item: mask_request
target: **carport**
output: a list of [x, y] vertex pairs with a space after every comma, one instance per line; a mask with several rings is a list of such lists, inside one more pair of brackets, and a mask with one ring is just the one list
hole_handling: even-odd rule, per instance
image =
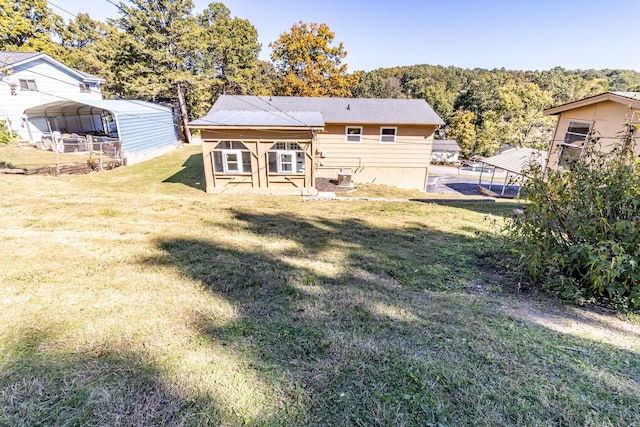
[[[180, 144], [171, 108], [143, 101], [125, 100], [84, 100], [82, 101], [60, 101], [49, 103], [26, 109], [27, 125], [33, 142], [42, 138], [58, 134], [63, 138], [90, 141], [106, 141], [117, 144], [120, 149], [119, 155], [130, 164], [163, 152]], [[87, 143], [88, 150], [94, 145]]]
[[[524, 171], [529, 168], [532, 164], [537, 164], [544, 168], [546, 164], [547, 152], [542, 150], [536, 150], [531, 148], [524, 147], [512, 149], [491, 157], [478, 160], [484, 164], [492, 167], [491, 181], [487, 190], [491, 191], [495, 175], [496, 169], [501, 169], [506, 171], [505, 179], [502, 187], [501, 196], [504, 196], [505, 190], [510, 177], [522, 177]], [[479, 176], [478, 188], [482, 190], [482, 179], [484, 167]]]

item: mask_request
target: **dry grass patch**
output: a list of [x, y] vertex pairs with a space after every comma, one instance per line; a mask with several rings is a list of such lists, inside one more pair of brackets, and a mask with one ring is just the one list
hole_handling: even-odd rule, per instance
[[538, 298], [541, 314], [552, 308], [563, 321], [533, 322], [520, 314], [528, 299], [508, 292], [515, 286], [490, 260], [496, 255], [489, 221], [514, 208], [508, 203], [443, 205], [419, 203], [303, 202], [298, 198], [209, 195], [202, 192], [200, 148], [194, 146], [136, 166], [79, 177], [0, 177], [1, 242], [3, 262], [0, 279], [0, 425], [329, 425], [626, 425], [640, 423], [636, 410], [640, 372], [637, 343], [638, 320], [612, 320], [611, 316], [575, 309], [604, 331], [615, 330], [617, 343], [599, 334], [579, 334], [556, 326], [572, 318], [557, 304]]

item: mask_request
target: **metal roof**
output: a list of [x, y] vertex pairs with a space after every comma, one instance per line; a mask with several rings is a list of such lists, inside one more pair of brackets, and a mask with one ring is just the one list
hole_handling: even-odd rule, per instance
[[44, 117], [53, 117], [74, 114], [82, 115], [85, 114], [92, 114], [99, 110], [122, 114], [139, 115], [161, 112], [170, 112], [171, 110], [167, 107], [142, 101], [132, 100], [83, 100], [81, 101], [58, 101], [40, 105], [26, 109], [25, 112], [28, 116], [33, 117], [43, 116]]
[[523, 170], [527, 169], [532, 164], [536, 163], [543, 167], [545, 166], [547, 157], [547, 151], [523, 147], [524, 148], [515, 148], [497, 155], [491, 157], [480, 159], [481, 162], [494, 167], [502, 169], [515, 174], [522, 175]]
[[433, 146], [432, 151], [454, 151], [459, 152], [460, 148], [456, 140], [434, 140], [433, 142]]
[[317, 112], [311, 112], [307, 111], [299, 112], [267, 111], [235, 111], [220, 110], [216, 111], [211, 111], [204, 117], [189, 123], [190, 126], [199, 127], [232, 126], [257, 127], [287, 127], [322, 128], [325, 124], [321, 114]]
[[[307, 97], [265, 96], [255, 96], [221, 95], [211, 109], [209, 114], [220, 111], [271, 112], [279, 113], [286, 112], [316, 112], [321, 114], [324, 123], [357, 124], [395, 124], [418, 125], [444, 125], [443, 121], [423, 99], [384, 99], [362, 98], [329, 98]], [[207, 119], [208, 114], [202, 119]]]

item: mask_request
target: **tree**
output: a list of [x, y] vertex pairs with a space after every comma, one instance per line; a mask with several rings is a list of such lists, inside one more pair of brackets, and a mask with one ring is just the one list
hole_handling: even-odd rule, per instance
[[64, 27], [62, 18], [53, 12], [48, 6], [46, 0], [0, 0], [0, 50], [30, 51], [43, 52], [55, 57], [61, 52], [60, 47], [53, 41]]
[[62, 60], [65, 64], [82, 71], [102, 77], [107, 81], [102, 87], [102, 93], [106, 96], [115, 95], [122, 91], [121, 87], [114, 74], [115, 67], [112, 59], [117, 56], [115, 50], [121, 45], [117, 42], [123, 36], [114, 25], [91, 19], [88, 14], [80, 13], [73, 20], [69, 22], [61, 35], [60, 42], [65, 49]]
[[476, 135], [475, 126], [473, 123], [474, 117], [474, 113], [469, 111], [457, 110], [452, 115], [448, 122], [447, 138], [456, 140], [461, 149], [461, 155], [464, 157], [468, 157], [474, 153], [476, 142]]
[[194, 48], [189, 59], [189, 66], [193, 73], [188, 83], [190, 89], [187, 98], [191, 114], [202, 115], [220, 93], [235, 94], [247, 94], [265, 91], [258, 82], [263, 77], [259, 75], [258, 55], [260, 51], [257, 31], [248, 20], [232, 17], [229, 9], [223, 3], [211, 3], [205, 10], [196, 17], [196, 32], [193, 36], [194, 42]]
[[269, 45], [272, 49], [271, 58], [275, 65], [279, 80], [277, 91], [279, 95], [298, 96], [328, 96], [347, 97], [351, 96], [351, 86], [357, 82], [357, 75], [347, 75], [347, 65], [341, 63], [347, 54], [341, 42], [338, 46], [330, 46], [335, 36], [326, 24], [320, 24], [312, 23], [308, 25], [304, 22], [292, 25], [290, 33], [283, 33], [278, 40]]
[[192, 14], [193, 4], [191, 0], [129, 0], [130, 6], [120, 3], [118, 7], [121, 15], [116, 24], [130, 37], [120, 39], [121, 44], [115, 62], [118, 66], [117, 75], [123, 79], [125, 94], [135, 93], [151, 99], [164, 98], [177, 99], [183, 126], [183, 134], [186, 141], [190, 141], [190, 135], [186, 127], [188, 116], [184, 92], [184, 84], [191, 76], [191, 72], [186, 66], [194, 47], [193, 38], [195, 31], [195, 22]]

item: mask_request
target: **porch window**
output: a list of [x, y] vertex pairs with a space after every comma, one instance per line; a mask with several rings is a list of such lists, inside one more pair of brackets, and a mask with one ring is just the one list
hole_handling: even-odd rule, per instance
[[36, 91], [37, 91], [37, 88], [36, 83], [34, 79], [19, 79], [20, 86], [21, 90]]
[[380, 143], [395, 143], [396, 141], [396, 136], [397, 128], [395, 127], [382, 127], [381, 130], [380, 139]]
[[363, 142], [362, 141], [362, 127], [353, 126], [350, 126], [346, 127], [346, 142], [357, 143]]
[[297, 142], [275, 142], [268, 154], [268, 167], [269, 173], [282, 174], [288, 175], [293, 174], [305, 174], [305, 152]]
[[251, 173], [251, 152], [241, 141], [220, 141], [213, 150], [213, 165], [215, 173], [234, 174], [238, 174]]

